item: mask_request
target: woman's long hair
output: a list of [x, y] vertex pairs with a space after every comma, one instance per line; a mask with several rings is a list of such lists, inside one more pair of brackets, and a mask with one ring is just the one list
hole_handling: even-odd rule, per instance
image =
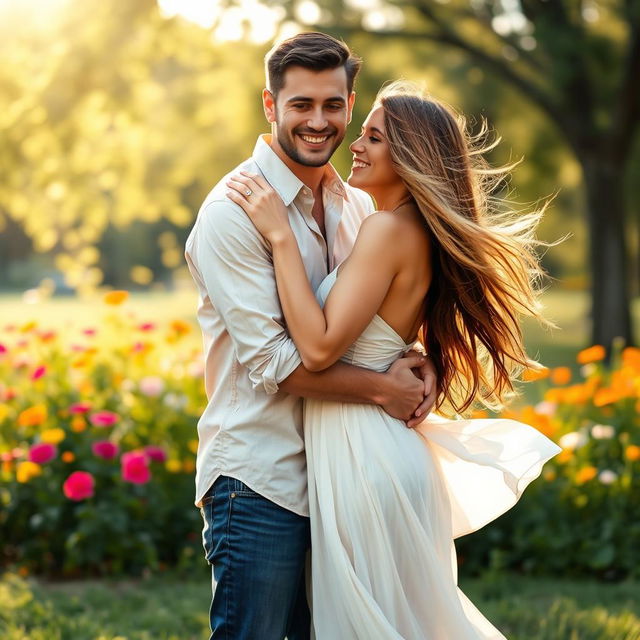
[[393, 163], [424, 217], [432, 242], [432, 281], [426, 297], [421, 339], [435, 365], [438, 376], [438, 408], [451, 408], [460, 414], [477, 401], [491, 408], [500, 408], [506, 395], [513, 390], [513, 380], [523, 367], [539, 366], [526, 355], [519, 323], [521, 316], [532, 316], [541, 320], [538, 285], [542, 272], [534, 248], [540, 244], [533, 235], [543, 211], [525, 214], [499, 212], [490, 194], [508, 169], [491, 169], [482, 156], [499, 143], [486, 144], [487, 128], [485, 123], [477, 137], [468, 134], [464, 118], [411, 85], [401, 82], [383, 87], [375, 103], [383, 107], [385, 128]]

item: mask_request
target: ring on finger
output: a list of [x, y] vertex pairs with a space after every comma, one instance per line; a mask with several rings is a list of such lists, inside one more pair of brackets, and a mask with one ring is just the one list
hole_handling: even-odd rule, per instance
[[247, 197], [252, 195], [252, 190], [247, 188], [245, 191], [245, 194]]

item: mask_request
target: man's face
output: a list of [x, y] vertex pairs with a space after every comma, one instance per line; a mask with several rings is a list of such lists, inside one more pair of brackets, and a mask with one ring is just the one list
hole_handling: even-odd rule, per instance
[[344, 67], [316, 72], [296, 65], [287, 69], [284, 77], [285, 83], [278, 93], [275, 102], [271, 93], [265, 90], [263, 97], [266, 118], [275, 125], [273, 144], [292, 160], [301, 165], [311, 167], [320, 167], [327, 163], [343, 139], [350, 120], [355, 93], [349, 95], [347, 89], [347, 77]]

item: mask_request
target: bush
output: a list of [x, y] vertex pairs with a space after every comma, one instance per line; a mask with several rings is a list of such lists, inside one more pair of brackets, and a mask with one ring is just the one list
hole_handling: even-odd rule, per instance
[[516, 569], [532, 574], [575, 575], [597, 575], [606, 579], [617, 579], [628, 576], [640, 576], [640, 464], [640, 349], [630, 347], [614, 354], [610, 365], [605, 364], [605, 350], [598, 345], [578, 353], [579, 379], [572, 383], [573, 372], [567, 367], [527, 372], [524, 377], [537, 387], [538, 404], [502, 414], [532, 425], [562, 446], [563, 451], [545, 465], [541, 478], [530, 486], [516, 507], [479, 533], [459, 540], [457, 544], [465, 572], [477, 573], [489, 566]]

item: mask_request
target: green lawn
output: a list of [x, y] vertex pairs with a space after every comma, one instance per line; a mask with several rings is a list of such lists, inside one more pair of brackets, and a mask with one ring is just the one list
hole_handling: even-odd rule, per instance
[[[5, 575], [0, 582], [0, 637], [4, 640], [203, 640], [208, 638], [209, 581], [206, 565], [199, 577], [152, 576], [144, 580], [116, 581], [112, 580], [53, 583], [22, 579], [12, 574]], [[506, 576], [484, 580], [463, 580], [461, 587], [484, 614], [511, 640], [640, 640], [640, 583], [606, 585], [588, 581], [578, 582]]]

